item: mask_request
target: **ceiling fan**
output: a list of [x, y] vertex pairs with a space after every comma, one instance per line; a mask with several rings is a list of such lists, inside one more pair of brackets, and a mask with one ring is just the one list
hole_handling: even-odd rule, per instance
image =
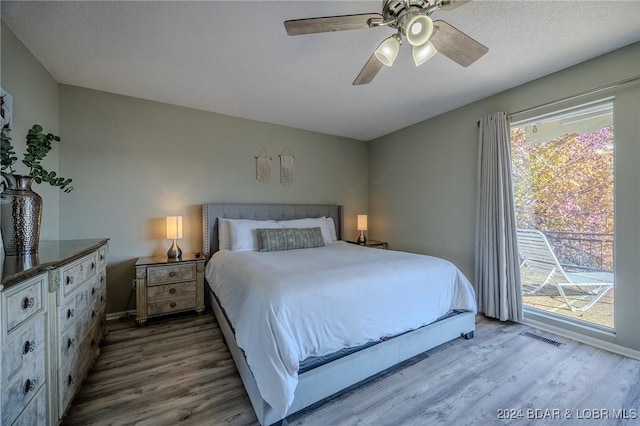
[[432, 21], [430, 15], [437, 10], [450, 10], [467, 3], [472, 0], [382, 0], [382, 14], [376, 13], [347, 15], [291, 20], [284, 21], [286, 31], [290, 36], [386, 26], [397, 29], [397, 33], [384, 40], [373, 53], [352, 84], [357, 85], [367, 84], [371, 82], [383, 65], [390, 66], [394, 63], [404, 36], [412, 47], [412, 54], [415, 65], [420, 66], [438, 52], [466, 68], [489, 51], [488, 48], [451, 25], [442, 20]]

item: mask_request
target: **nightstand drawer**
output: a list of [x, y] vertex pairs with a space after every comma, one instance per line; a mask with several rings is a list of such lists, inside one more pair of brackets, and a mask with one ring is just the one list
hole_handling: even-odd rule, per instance
[[161, 285], [150, 287], [148, 289], [147, 296], [149, 302], [153, 302], [168, 299], [173, 299], [183, 297], [194, 297], [196, 293], [196, 284], [195, 280], [190, 282]]
[[150, 302], [148, 305], [148, 314], [151, 316], [192, 309], [196, 308], [196, 300], [194, 296], [189, 297], [185, 297], [175, 298], [154, 302]]
[[185, 281], [196, 281], [196, 266], [193, 264], [179, 264], [167, 266], [159, 266], [147, 268], [147, 284], [150, 286], [167, 284]]

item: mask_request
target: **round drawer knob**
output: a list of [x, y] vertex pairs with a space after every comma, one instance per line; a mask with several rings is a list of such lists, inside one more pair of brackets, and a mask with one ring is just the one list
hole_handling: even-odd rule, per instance
[[169, 292], [171, 293], [169, 294], [174, 294], [176, 293], [176, 289], [174, 288], [170, 288]]
[[30, 352], [33, 352], [35, 349], [35, 341], [25, 341], [24, 345], [23, 346], [23, 355], [25, 355]]
[[172, 271], [169, 273], [169, 277], [174, 277], [176, 276], [176, 272], [174, 271]]
[[172, 302], [174, 301], [170, 302], [170, 306], [171, 308], [175, 308], [176, 306], [176, 302]]
[[34, 305], [34, 299], [31, 297], [24, 297], [21, 302], [21, 306], [22, 310], [26, 310], [33, 307]]
[[36, 384], [36, 380], [27, 379], [24, 384], [23, 390], [24, 394], [26, 394], [30, 391], [33, 391], [35, 388]]

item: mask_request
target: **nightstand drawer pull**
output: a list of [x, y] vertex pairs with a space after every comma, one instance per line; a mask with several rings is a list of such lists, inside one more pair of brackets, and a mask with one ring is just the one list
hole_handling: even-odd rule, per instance
[[75, 338], [71, 339], [73, 338], [68, 338], [67, 347], [70, 348], [75, 344]]
[[177, 275], [175, 271], [170, 271], [169, 276], [170, 277], [175, 277]]
[[172, 301], [171, 303], [170, 301], [170, 306], [171, 308], [175, 308], [176, 306], [176, 302]]
[[172, 287], [173, 288], [170, 288], [169, 292], [170, 294], [174, 294], [176, 293], [176, 289]]
[[91, 270], [92, 270], [96, 269], [96, 265], [97, 266], [95, 262], [92, 261], [91, 266]]
[[72, 309], [68, 309], [67, 312], [67, 316], [66, 314], [67, 319], [72, 318], [74, 315], [74, 310]]
[[24, 384], [23, 391], [24, 394], [26, 395], [29, 391], [33, 391], [35, 388], [36, 384], [36, 380], [27, 379]]
[[67, 385], [70, 386], [76, 381], [76, 378], [70, 374], [69, 374], [67, 378]]
[[35, 349], [35, 341], [25, 341], [24, 345], [23, 346], [23, 355], [25, 355], [30, 352], [33, 352]]
[[92, 296], [95, 295], [96, 289], [94, 286], [91, 291], [91, 294]]
[[93, 309], [92, 312], [91, 316], [92, 320], [94, 317], [95, 319], [96, 313]]
[[34, 298], [32, 297], [25, 297], [22, 299], [21, 306], [22, 310], [26, 310], [33, 307], [34, 305]]
[[73, 280], [74, 282], [73, 276], [68, 275], [66, 278], [66, 284], [68, 285], [73, 284]]

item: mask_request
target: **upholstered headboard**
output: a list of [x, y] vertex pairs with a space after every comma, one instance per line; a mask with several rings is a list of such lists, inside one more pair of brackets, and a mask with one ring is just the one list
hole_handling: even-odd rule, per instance
[[209, 203], [203, 205], [203, 251], [207, 259], [219, 249], [218, 242], [218, 217], [234, 219], [275, 220], [286, 220], [304, 218], [312, 218], [325, 216], [333, 218], [336, 226], [337, 239], [342, 240], [343, 222], [343, 211], [342, 206], [329, 204], [249, 204], [227, 203]]

